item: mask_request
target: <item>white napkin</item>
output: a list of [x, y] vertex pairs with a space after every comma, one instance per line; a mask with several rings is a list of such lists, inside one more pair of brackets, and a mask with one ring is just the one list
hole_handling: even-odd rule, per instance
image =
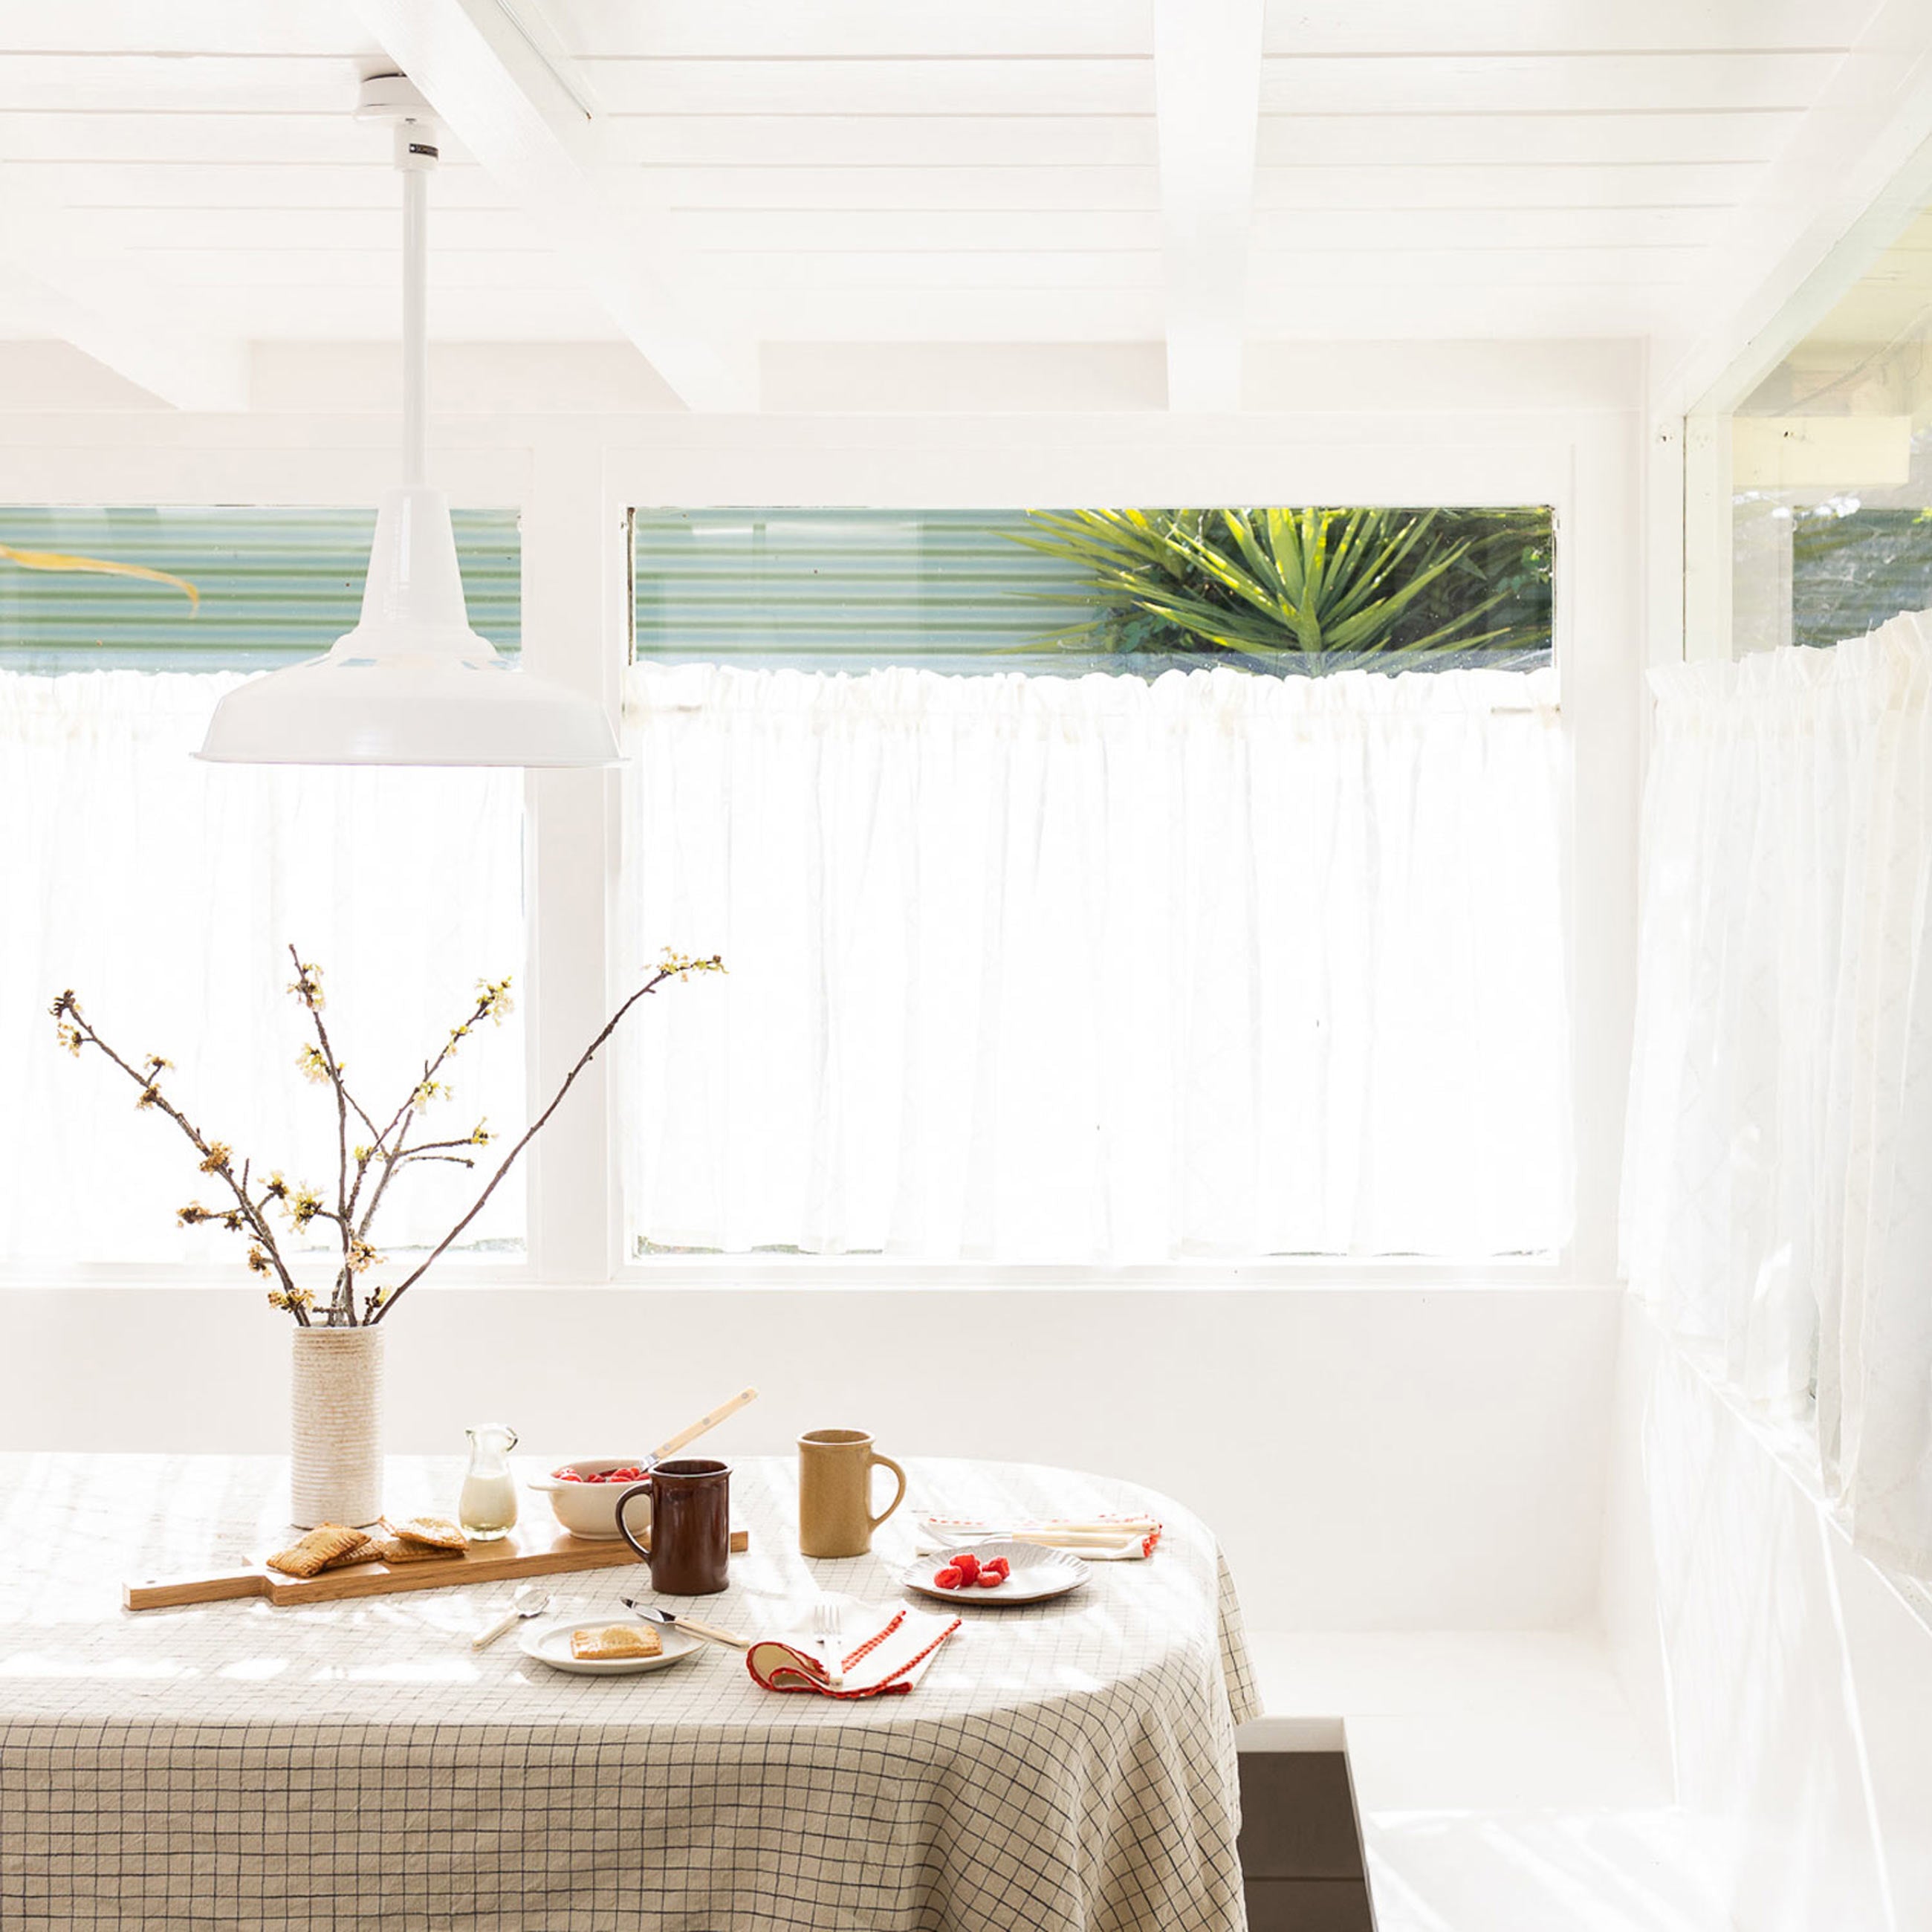
[[960, 1628], [961, 1619], [898, 1604], [858, 1606], [848, 1613], [841, 1640], [844, 1645], [843, 1683], [836, 1690], [828, 1682], [816, 1637], [797, 1628], [754, 1641], [746, 1652], [747, 1668], [753, 1678], [766, 1689], [784, 1692], [809, 1691], [846, 1700], [908, 1693], [922, 1677], [940, 1646]]

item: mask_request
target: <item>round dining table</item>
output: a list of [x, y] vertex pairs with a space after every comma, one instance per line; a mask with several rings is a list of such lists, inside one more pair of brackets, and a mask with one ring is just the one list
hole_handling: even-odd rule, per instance
[[[46, 1928], [672, 1932], [1239, 1932], [1242, 1916], [1234, 1725], [1256, 1712], [1235, 1596], [1214, 1537], [1172, 1500], [1116, 1480], [1037, 1466], [908, 1458], [908, 1500], [862, 1558], [811, 1560], [798, 1552], [794, 1460], [752, 1456], [734, 1463], [731, 1514], [749, 1539], [722, 1595], [650, 1600], [752, 1636], [801, 1627], [820, 1592], [907, 1604], [920, 1514], [994, 1521], [1150, 1513], [1164, 1533], [1145, 1559], [1094, 1562], [1079, 1589], [1036, 1605], [1002, 1606], [962, 1594], [960, 1624], [908, 1694], [847, 1701], [763, 1688], [737, 1652], [708, 1643], [682, 1663], [636, 1676], [566, 1675], [524, 1654], [514, 1635], [478, 1652], [469, 1640], [507, 1607], [508, 1586], [443, 1587], [286, 1608], [250, 1600], [133, 1613], [121, 1606], [130, 1576], [206, 1574], [286, 1543], [286, 1465], [274, 1457], [0, 1456], [0, 1923], [14, 1932]], [[614, 1546], [611, 1566], [547, 1578], [557, 1616], [618, 1621], [649, 1574]], [[390, 1515], [450, 1508], [461, 1473], [454, 1460], [394, 1458], [388, 1468]]]

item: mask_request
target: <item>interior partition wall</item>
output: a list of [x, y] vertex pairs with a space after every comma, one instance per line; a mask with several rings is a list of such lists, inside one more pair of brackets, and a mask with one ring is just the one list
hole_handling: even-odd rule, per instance
[[[628, 608], [626, 521], [634, 506], [752, 502], [987, 505], [1121, 501], [1544, 502], [1556, 506], [1564, 561], [1557, 620], [1563, 728], [1574, 760], [1570, 964], [1578, 1176], [1575, 1240], [1556, 1264], [1182, 1263], [1140, 1268], [904, 1267], [876, 1258], [656, 1256], [627, 1263], [608, 1155], [613, 1094], [594, 1078], [544, 1136], [528, 1180], [528, 1256], [466, 1258], [394, 1328], [398, 1448], [442, 1447], [476, 1407], [510, 1407], [526, 1438], [568, 1449], [592, 1418], [626, 1431], [749, 1378], [748, 1350], [787, 1401], [844, 1401], [888, 1442], [1120, 1468], [1215, 1510], [1264, 1626], [1538, 1626], [1574, 1622], [1593, 1604], [1615, 1310], [1614, 1219], [1628, 1025], [1639, 632], [1636, 420], [1627, 388], [1556, 409], [1179, 421], [1163, 418], [587, 418], [525, 411], [440, 424], [435, 464], [462, 505], [517, 506], [521, 519], [524, 662], [616, 704]], [[17, 1271], [5, 1295], [30, 1343], [9, 1359], [4, 1396], [10, 1442], [278, 1448], [279, 1336], [248, 1290], [211, 1272]], [[382, 487], [391, 438], [385, 421], [342, 416], [221, 419], [48, 413], [0, 452], [0, 496], [15, 502], [361, 502]], [[602, 773], [544, 773], [526, 780], [528, 1090], [547, 1090], [602, 1020], [618, 981], [619, 781]], [[1035, 1341], [978, 1414], [935, 1420], [922, 1389], [965, 1330]], [[1170, 1441], [1150, 1444], [1130, 1401], [1072, 1432], [1051, 1364], [1073, 1352], [1124, 1388], [1157, 1374], [1174, 1425]], [[164, 1400], [148, 1384], [157, 1364], [229, 1390], [217, 1410]], [[1282, 1484], [1281, 1468], [1322, 1469], [1320, 1480]]]

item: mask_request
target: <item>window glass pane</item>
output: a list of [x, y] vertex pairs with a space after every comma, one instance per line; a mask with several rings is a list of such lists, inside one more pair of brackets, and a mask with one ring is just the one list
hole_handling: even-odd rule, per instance
[[1486, 665], [1526, 669], [1550, 660], [1553, 518], [1546, 508], [1414, 509], [1057, 511], [800, 508], [638, 510], [634, 520], [634, 653], [638, 662], [784, 664], [832, 671], [904, 663], [944, 672], [1133, 670], [1145, 674], [1217, 663], [1259, 671]]
[[1932, 386], [1927, 374], [1932, 335], [1932, 214], [1921, 214], [1727, 421], [1730, 500], [1730, 638], [1737, 654], [1790, 645], [1822, 646], [1863, 635], [1900, 612], [1932, 607]]
[[[42, 672], [129, 668], [147, 670], [258, 669], [322, 653], [357, 622], [375, 514], [369, 508], [104, 507], [0, 506], [0, 668]], [[520, 544], [514, 510], [472, 508], [452, 512], [472, 626], [502, 652], [514, 656], [520, 644]], [[152, 571], [176, 582], [121, 573]], [[86, 563], [115, 565], [116, 572], [82, 568]]]
[[[250, 664], [309, 656], [354, 621], [363, 560], [350, 554], [367, 513], [206, 510], [7, 512], [5, 542], [18, 553], [162, 568], [198, 584], [202, 610], [184, 620], [184, 593], [144, 578], [0, 562], [0, 904], [9, 908], [0, 970], [0, 1260], [40, 1263], [179, 1262], [213, 1281], [240, 1270], [246, 1243], [216, 1226], [178, 1226], [179, 1208], [224, 1200], [175, 1126], [139, 1100], [139, 1088], [92, 1050], [72, 1060], [56, 1044], [49, 1001], [71, 987], [105, 1038], [137, 1065], [155, 1053], [173, 1060], [164, 1089], [208, 1137], [334, 1200], [338, 1125], [327, 1088], [304, 1082], [297, 1066], [307, 1016], [286, 990], [295, 975], [286, 946], [323, 967], [326, 1023], [354, 1092], [382, 1124], [473, 1002], [477, 980], [524, 975], [520, 773], [206, 766], [192, 759], [214, 703]], [[455, 1141], [478, 1124], [514, 1130], [524, 1110], [523, 1022], [516, 1014], [463, 1040], [442, 1095], [420, 1118], [418, 1137]], [[454, 1221], [478, 1183], [470, 1148], [399, 1173], [371, 1231], [392, 1282]], [[484, 1252], [520, 1250], [525, 1225], [520, 1186], [502, 1188], [469, 1238]], [[488, 512], [498, 642], [506, 639], [502, 590], [518, 579], [514, 513]], [[180, 656], [172, 635], [214, 620], [230, 645]], [[308, 1282], [324, 1285], [332, 1228], [310, 1224]], [[368, 1124], [351, 1122], [350, 1146], [374, 1138]], [[470, 578], [478, 518], [464, 558]], [[325, 528], [333, 561], [317, 564]]]
[[[885, 1253], [925, 1260], [1122, 1264], [1201, 1256], [1546, 1253], [1567, 1238], [1570, 1210], [1562, 868], [1564, 754], [1550, 658], [1552, 518], [1536, 508], [1474, 512], [1154, 512], [728, 510], [636, 513], [638, 644], [626, 684], [623, 957], [722, 953], [728, 976], [683, 986], [618, 1046], [621, 1167], [632, 1250]], [[1114, 598], [1102, 552], [1138, 544], [1145, 575]], [[1366, 669], [1440, 675], [1315, 678], [1272, 674]]]

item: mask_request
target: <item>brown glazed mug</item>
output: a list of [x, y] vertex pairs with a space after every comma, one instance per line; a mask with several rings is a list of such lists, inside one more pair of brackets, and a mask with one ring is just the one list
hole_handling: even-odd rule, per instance
[[[859, 1430], [831, 1429], [810, 1431], [800, 1437], [800, 1548], [803, 1555], [815, 1557], [847, 1557], [864, 1554], [870, 1550], [872, 1530], [892, 1515], [904, 1498], [905, 1473], [893, 1460], [875, 1453], [871, 1435]], [[891, 1503], [876, 1516], [871, 1513], [872, 1469], [876, 1466], [885, 1466], [897, 1478], [898, 1488]]]
[[[617, 1526], [627, 1542], [649, 1565], [653, 1590], [680, 1596], [720, 1593], [727, 1588], [730, 1540], [729, 1464], [710, 1459], [681, 1459], [659, 1462], [653, 1467], [650, 1480], [626, 1489], [616, 1501]], [[652, 1518], [648, 1546], [631, 1532], [626, 1522], [626, 1507], [640, 1495], [652, 1497]]]

